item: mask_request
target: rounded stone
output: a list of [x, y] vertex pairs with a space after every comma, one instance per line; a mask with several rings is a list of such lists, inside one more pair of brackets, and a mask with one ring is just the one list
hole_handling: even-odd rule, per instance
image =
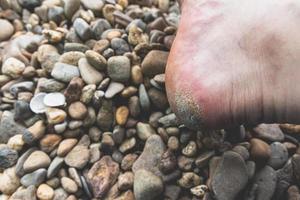
[[[2, 66], [2, 73], [5, 75], [7, 75], [13, 78], [19, 78], [22, 74], [25, 69], [25, 64], [19, 60], [15, 58], [11, 57], [6, 60], [5, 61]], [[1, 24], [1, 20], [0, 18], [0, 22]]]
[[65, 96], [61, 93], [57, 92], [53, 93], [50, 93], [46, 95], [45, 96], [43, 100], [43, 102], [46, 106], [53, 107], [63, 106], [66, 102]]
[[38, 198], [42, 200], [52, 200], [54, 196], [54, 191], [49, 185], [45, 184], [41, 184], [38, 188], [36, 193]]
[[25, 172], [31, 172], [37, 169], [42, 168], [47, 168], [50, 164], [51, 161], [48, 155], [42, 151], [33, 151], [35, 152], [31, 153], [24, 163], [23, 167]]
[[7, 20], [3, 19], [0, 19], [0, 25], [1, 29], [0, 36], [0, 42], [1, 42], [10, 38], [14, 32], [14, 28], [12, 24]]
[[68, 111], [69, 115], [74, 119], [79, 119], [77, 120], [84, 119], [86, 117], [87, 113], [87, 109], [86, 107], [82, 102], [78, 101], [73, 103], [69, 106]]
[[129, 80], [131, 71], [130, 66], [130, 60], [125, 56], [113, 56], [108, 59], [107, 66], [107, 71], [108, 75], [113, 81], [122, 82], [126, 82]]
[[67, 177], [62, 177], [61, 180], [62, 187], [63, 187], [65, 191], [72, 194], [77, 192], [78, 188], [77, 184], [71, 179]]
[[271, 153], [271, 150], [269, 145], [265, 142], [259, 139], [258, 139], [255, 138], [250, 140], [251, 147], [250, 150], [250, 154], [253, 160], [260, 163], [266, 163], [270, 157]]

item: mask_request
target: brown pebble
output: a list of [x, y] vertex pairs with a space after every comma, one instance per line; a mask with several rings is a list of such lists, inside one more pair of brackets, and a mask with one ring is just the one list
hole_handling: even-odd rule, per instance
[[83, 87], [84, 87], [84, 83], [82, 79], [78, 77], [74, 77], [70, 82], [65, 91], [64, 94], [66, 98], [67, 103], [70, 103], [79, 100], [81, 96], [81, 92]]
[[126, 123], [129, 113], [129, 111], [127, 107], [126, 106], [122, 106], [118, 108], [117, 107], [116, 114], [116, 120], [117, 124], [122, 125], [124, 125]]
[[39, 143], [40, 145], [41, 150], [47, 153], [51, 152], [55, 148], [56, 148], [62, 139], [62, 137], [58, 135], [54, 134], [48, 134], [46, 135], [41, 139]]
[[270, 147], [267, 143], [262, 140], [255, 138], [254, 138], [250, 140], [251, 147], [250, 150], [250, 154], [252, 158], [252, 159], [261, 164], [267, 162], [270, 157], [271, 153], [271, 151]]
[[78, 101], [73, 103], [69, 106], [68, 111], [69, 115], [74, 119], [79, 119], [77, 120], [84, 119], [86, 117], [87, 113], [87, 109], [86, 107], [82, 102]]

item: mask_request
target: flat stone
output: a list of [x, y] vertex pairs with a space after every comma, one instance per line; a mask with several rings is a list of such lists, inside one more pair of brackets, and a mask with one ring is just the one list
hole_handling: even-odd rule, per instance
[[47, 178], [49, 179], [55, 176], [61, 168], [64, 162], [64, 158], [58, 156], [54, 158], [48, 168], [47, 173]]
[[43, 102], [46, 106], [53, 107], [63, 106], [66, 102], [65, 96], [61, 93], [57, 92], [53, 93], [46, 94], [43, 100]]
[[105, 93], [105, 98], [109, 99], [112, 98], [123, 90], [125, 86], [121, 83], [115, 82], [111, 82], [108, 87]]
[[39, 93], [37, 94], [31, 99], [30, 104], [30, 108], [34, 113], [38, 114], [46, 112], [46, 105], [44, 103], [44, 99], [46, 95], [46, 93]]
[[38, 82], [38, 88], [40, 92], [50, 93], [53, 92], [58, 92], [65, 88], [65, 84], [58, 81], [54, 79], [52, 79], [40, 78]]
[[114, 118], [112, 102], [111, 100], [104, 100], [100, 109], [97, 116], [97, 124], [98, 124], [100, 129], [104, 131], [109, 131], [113, 123]]
[[165, 145], [160, 136], [156, 135], [151, 135], [147, 140], [145, 144], [144, 149], [142, 153], [138, 158], [133, 165], [132, 170], [135, 174], [136, 170], [143, 169], [150, 171], [159, 176], [161, 176], [162, 175], [158, 167], [160, 162], [161, 157], [165, 151]]
[[31, 173], [27, 174], [22, 177], [20, 181], [23, 186], [27, 187], [31, 185], [33, 185], [37, 187], [38, 186], [45, 181], [46, 177], [47, 171], [46, 169], [40, 169], [36, 170]]
[[140, 103], [142, 110], [147, 111], [149, 111], [151, 105], [150, 100], [145, 87], [144, 84], [140, 84], [139, 89], [139, 97]]
[[285, 146], [281, 143], [277, 142], [273, 142], [270, 146], [271, 150], [271, 154], [270, 158], [268, 162], [268, 166], [269, 165], [275, 169], [275, 170], [280, 168], [287, 162], [288, 158], [289, 155], [287, 150]]
[[275, 191], [276, 186], [277, 178], [275, 170], [268, 166], [266, 166], [257, 172], [254, 178], [254, 184], [257, 184], [258, 186], [256, 196], [256, 200], [268, 200], [272, 199], [272, 197]]
[[78, 63], [81, 76], [84, 81], [88, 84], [99, 84], [103, 79], [103, 75], [92, 66], [89, 63], [86, 58], [81, 58]]
[[73, 167], [78, 169], [82, 169], [88, 162], [90, 157], [90, 152], [88, 148], [85, 146], [80, 145], [76, 146], [69, 152], [65, 158], [65, 162], [68, 166]]
[[107, 62], [107, 71], [108, 75], [113, 81], [120, 82], [124, 83], [128, 81], [130, 77], [130, 60], [125, 56], [112, 56], [114, 57], [110, 57]]
[[91, 186], [92, 189], [94, 194], [94, 197], [99, 198], [103, 198], [108, 191], [113, 185], [117, 180], [117, 178], [119, 174], [119, 164], [113, 161], [111, 157], [109, 156], [103, 156], [99, 161], [95, 163], [89, 171], [87, 176], [87, 180]]
[[[228, 151], [223, 154], [222, 158], [217, 167], [212, 178], [211, 186], [214, 194], [217, 199], [228, 200], [236, 199], [235, 198], [238, 194], [241, 191], [246, 187], [248, 180], [248, 175], [246, 166], [244, 161], [242, 157], [238, 154], [234, 152], [230, 151]], [[224, 180], [226, 180], [226, 184], [224, 184]]]
[[59, 59], [59, 62], [68, 64], [76, 66], [78, 66], [78, 62], [80, 59], [85, 57], [85, 54], [83, 52], [77, 51], [68, 51], [70, 52], [66, 52], [61, 55]]
[[[109, 29], [111, 29], [111, 26], [107, 20], [103, 19], [98, 19], [93, 22], [92, 23], [92, 27], [91, 27], [96, 39], [99, 40], [100, 40], [103, 32]], [[89, 1], [91, 0], [86, 0]], [[96, 1], [91, 1], [94, 2]], [[91, 5], [90, 3], [89, 5]]]
[[153, 200], [160, 196], [163, 191], [163, 183], [160, 177], [155, 175], [151, 171], [143, 170], [145, 169], [140, 169], [135, 172], [134, 183], [134, 195], [136, 200]]
[[63, 63], [58, 62], [56, 63], [55, 63], [54, 67], [51, 73], [51, 76], [60, 81], [65, 82], [70, 82], [72, 78], [77, 77], [81, 76], [80, 75], [79, 69], [75, 66]]
[[40, 168], [47, 168], [50, 164], [51, 161], [48, 155], [42, 151], [33, 151], [35, 152], [31, 153], [24, 163], [23, 167], [25, 172], [31, 172], [36, 170]]
[[141, 66], [142, 66], [142, 72], [147, 76], [152, 77], [158, 74], [164, 73], [169, 53], [165, 51], [153, 50], [149, 52], [144, 59]]
[[280, 128], [278, 124], [261, 124], [257, 126], [253, 129], [253, 130], [258, 138], [259, 138], [273, 142], [277, 141], [280, 142], [284, 140], [284, 135]]
[[111, 47], [114, 51], [116, 55], [122, 55], [127, 52], [130, 52], [130, 48], [129, 45], [124, 39], [120, 38], [113, 38], [111, 41]]
[[71, 151], [74, 146], [76, 145], [77, 141], [78, 140], [74, 138], [70, 138], [68, 139], [64, 139], [59, 145], [57, 151], [57, 155], [62, 157], [64, 156]]
[[25, 127], [18, 123], [14, 121], [14, 115], [12, 112], [8, 111], [4, 111], [1, 118], [0, 125], [0, 143], [7, 143], [10, 137], [15, 136], [13, 135], [21, 134], [26, 130]]
[[62, 177], [61, 180], [62, 187], [63, 187], [65, 191], [71, 194], [76, 193], [78, 189], [78, 187], [76, 183], [71, 179], [67, 177]]

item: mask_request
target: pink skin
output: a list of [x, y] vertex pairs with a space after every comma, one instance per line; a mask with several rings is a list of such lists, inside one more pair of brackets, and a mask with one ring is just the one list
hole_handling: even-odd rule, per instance
[[295, 0], [186, 0], [182, 4], [182, 13], [180, 25], [169, 58], [166, 73], [166, 81], [167, 93], [173, 110], [182, 121], [189, 127], [194, 129], [205, 128], [226, 128], [242, 124], [273, 123], [300, 123], [300, 85], [298, 84], [300, 73], [300, 2]]

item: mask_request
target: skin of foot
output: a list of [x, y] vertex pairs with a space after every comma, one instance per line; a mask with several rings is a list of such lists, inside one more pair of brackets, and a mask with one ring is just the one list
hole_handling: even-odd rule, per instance
[[173, 44], [168, 61], [166, 72], [166, 83], [167, 93], [172, 109], [185, 125], [193, 129], [205, 128], [210, 129], [227, 128], [242, 124], [275, 123], [300, 123], [300, 84], [298, 84], [300, 73], [300, 1], [293, 0], [185, 0], [181, 4], [182, 14], [176, 38]]

